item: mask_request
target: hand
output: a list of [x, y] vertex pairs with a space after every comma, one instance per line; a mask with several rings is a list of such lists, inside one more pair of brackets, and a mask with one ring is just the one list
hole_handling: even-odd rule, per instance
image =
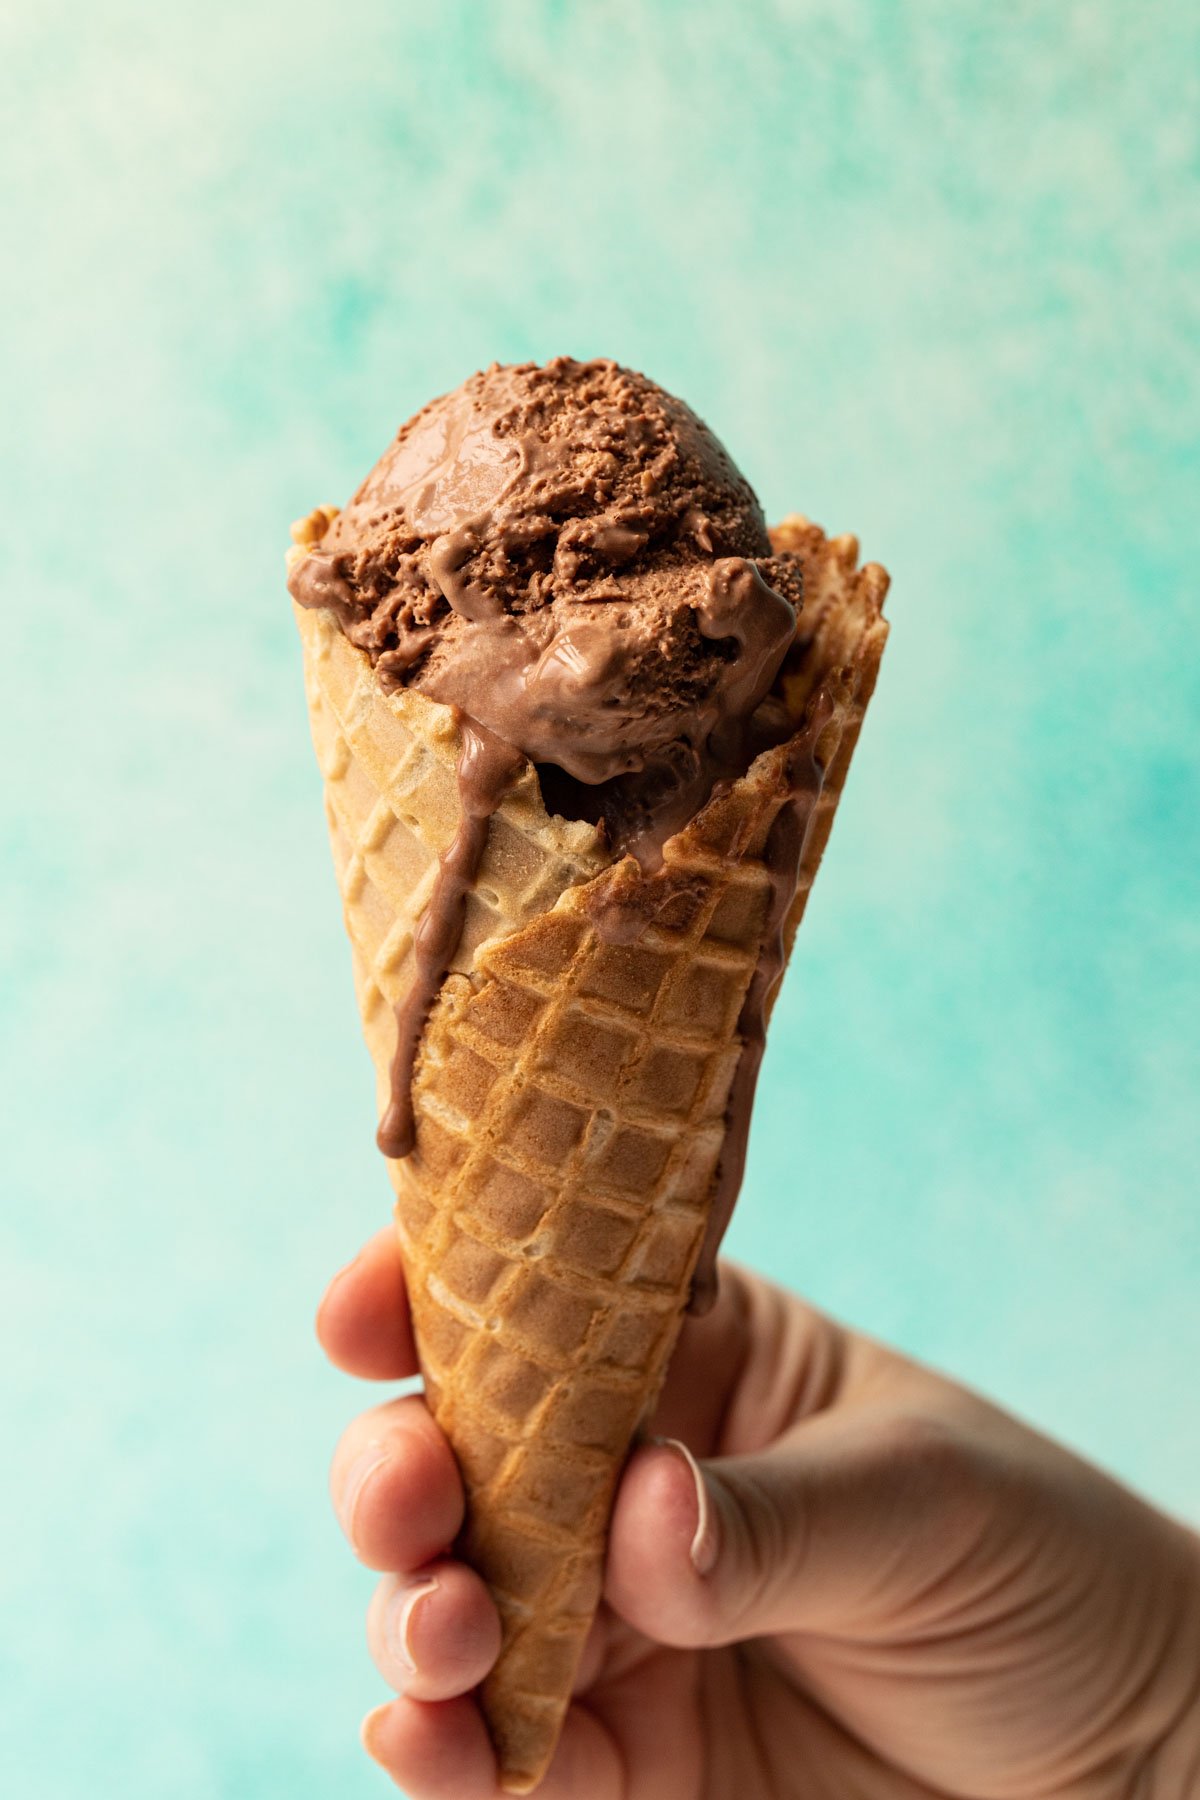
[[[719, 1303], [707, 1318], [687, 1321], [651, 1431], [673, 1441], [638, 1448], [621, 1482], [613, 1520], [604, 1602], [582, 1661], [575, 1702], [539, 1800], [1033, 1800], [1183, 1800], [1200, 1792], [1200, 1540], [1080, 1460], [951, 1382], [839, 1326], [754, 1275], [725, 1264]], [[369, 1641], [380, 1672], [400, 1697], [370, 1714], [363, 1731], [367, 1748], [414, 1800], [496, 1800], [495, 1761], [471, 1691], [497, 1656], [500, 1623], [482, 1582], [448, 1551], [462, 1520], [463, 1494], [451, 1452], [419, 1397], [380, 1405], [350, 1426], [335, 1456], [332, 1480], [337, 1513], [360, 1560], [387, 1573], [369, 1609]], [[317, 1319], [322, 1345], [340, 1367], [375, 1380], [413, 1375], [416, 1363], [394, 1233], [382, 1232], [330, 1286]]]

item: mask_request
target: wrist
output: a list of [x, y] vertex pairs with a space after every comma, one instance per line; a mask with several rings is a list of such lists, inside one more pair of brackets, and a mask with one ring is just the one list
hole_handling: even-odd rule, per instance
[[1200, 1793], [1200, 1536], [1190, 1534], [1190, 1579], [1183, 1617], [1180, 1667], [1184, 1673], [1181, 1689], [1181, 1698], [1156, 1754], [1145, 1791], [1147, 1800], [1189, 1800]]
[[1147, 1800], [1192, 1800], [1200, 1791], [1200, 1694], [1198, 1694], [1188, 1714], [1179, 1720], [1159, 1751], [1146, 1792]]

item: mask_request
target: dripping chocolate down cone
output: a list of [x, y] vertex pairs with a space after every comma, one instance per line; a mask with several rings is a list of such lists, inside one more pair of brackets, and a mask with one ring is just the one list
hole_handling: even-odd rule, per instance
[[[467, 1494], [466, 1520], [457, 1550], [487, 1580], [503, 1620], [503, 1650], [480, 1695], [507, 1791], [531, 1792], [550, 1762], [601, 1586], [605, 1537], [616, 1481], [640, 1423], [654, 1405], [694, 1284], [701, 1306], [711, 1289], [715, 1249], [737, 1186], [764, 1026], [830, 830], [886, 639], [884, 570], [857, 566], [857, 544], [792, 516], [770, 534], [774, 549], [800, 559], [804, 597], [799, 636], [777, 684], [792, 730], [667, 841], [657, 874], [615, 856], [595, 827], [548, 814], [533, 766], [517, 765], [482, 835], [474, 882], [461, 895], [462, 933], [413, 1045], [412, 1154], [388, 1162], [428, 1403], [456, 1452]], [[310, 714], [366, 1040], [375, 1066], [381, 1114], [391, 1106], [398, 1013], [414, 989], [414, 941], [447, 853], [465, 828], [456, 772], [465, 747], [461, 716], [408, 687], [385, 693], [366, 653], [348, 641], [332, 611], [297, 607]], [[329, 522], [324, 512], [299, 528], [293, 558], [303, 558]]]

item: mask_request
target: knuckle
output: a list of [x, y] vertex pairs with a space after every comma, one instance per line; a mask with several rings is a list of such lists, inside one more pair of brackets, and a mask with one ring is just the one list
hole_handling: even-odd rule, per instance
[[728, 1489], [727, 1504], [723, 1509], [722, 1526], [727, 1536], [728, 1566], [736, 1573], [737, 1603], [732, 1613], [725, 1618], [726, 1634], [731, 1639], [739, 1636], [742, 1622], [763, 1615], [780, 1586], [792, 1580], [804, 1557], [805, 1523], [801, 1507], [783, 1482], [770, 1478], [766, 1471], [743, 1470], [735, 1488]]
[[877, 1452], [896, 1473], [938, 1481], [969, 1472], [972, 1464], [967, 1435], [958, 1423], [941, 1414], [914, 1410], [903, 1410], [894, 1414], [879, 1428], [875, 1446]]
[[957, 1553], [963, 1545], [972, 1543], [995, 1510], [997, 1496], [996, 1473], [984, 1445], [968, 1420], [933, 1412], [902, 1412], [889, 1421], [875, 1450], [895, 1495], [922, 1538], [937, 1542], [948, 1557]]

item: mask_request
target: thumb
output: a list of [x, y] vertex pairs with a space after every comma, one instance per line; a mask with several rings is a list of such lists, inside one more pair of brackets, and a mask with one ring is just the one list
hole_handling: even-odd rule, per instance
[[978, 1539], [988, 1488], [953, 1430], [935, 1418], [881, 1419], [865, 1414], [823, 1414], [799, 1424], [770, 1448], [753, 1455], [699, 1461], [678, 1441], [661, 1441], [637, 1451], [623, 1478], [613, 1513], [605, 1592], [615, 1611], [652, 1640], [678, 1646], [714, 1646], [793, 1630], [866, 1631], [883, 1616], [893, 1621], [942, 1571], [961, 1561]]

